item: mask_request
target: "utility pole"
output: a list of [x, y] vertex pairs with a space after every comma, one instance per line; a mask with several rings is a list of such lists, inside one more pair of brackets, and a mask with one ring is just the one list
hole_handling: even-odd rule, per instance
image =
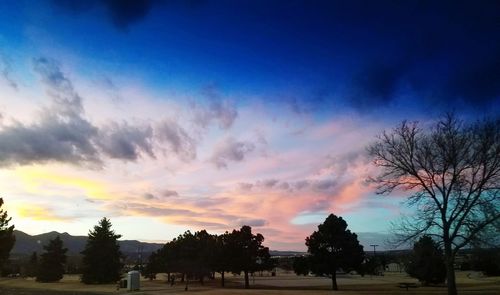
[[376, 247], [380, 246], [377, 244], [372, 244], [369, 246], [373, 247], [373, 254], [375, 257], [376, 253]]

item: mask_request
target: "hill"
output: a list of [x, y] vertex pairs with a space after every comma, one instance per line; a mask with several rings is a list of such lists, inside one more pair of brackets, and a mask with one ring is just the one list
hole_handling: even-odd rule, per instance
[[[32, 236], [21, 231], [15, 230], [14, 233], [16, 237], [16, 242], [11, 252], [14, 255], [28, 255], [35, 251], [40, 252], [43, 250], [43, 245], [47, 244], [49, 240], [53, 239], [58, 236], [59, 236], [63, 242], [65, 247], [68, 248], [68, 255], [78, 255], [84, 248], [87, 240], [87, 236], [73, 236], [67, 233], [61, 233], [54, 231]], [[119, 240], [120, 250], [127, 256], [137, 255], [139, 251], [143, 253], [146, 258], [151, 252], [155, 251], [163, 246], [163, 244], [157, 243], [147, 243], [134, 240]]]

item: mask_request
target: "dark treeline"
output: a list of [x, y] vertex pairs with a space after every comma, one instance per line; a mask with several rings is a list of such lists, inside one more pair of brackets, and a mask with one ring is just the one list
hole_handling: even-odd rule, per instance
[[243, 274], [245, 279], [245, 288], [249, 288], [249, 274], [260, 271], [273, 269], [268, 248], [263, 246], [264, 237], [260, 234], [253, 234], [250, 226], [243, 226], [241, 229], [219, 235], [210, 234], [204, 230], [193, 233], [188, 231], [167, 243], [160, 249], [152, 254], [144, 271], [144, 275], [152, 279], [159, 273], [167, 273], [168, 280], [173, 284], [177, 276], [186, 284], [187, 290], [189, 279], [199, 280], [202, 285], [205, 278], [214, 278], [216, 272], [221, 274], [221, 286], [224, 286], [224, 277], [226, 273]]

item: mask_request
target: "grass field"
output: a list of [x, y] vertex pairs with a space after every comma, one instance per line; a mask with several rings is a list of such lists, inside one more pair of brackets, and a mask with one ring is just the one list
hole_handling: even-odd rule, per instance
[[[282, 273], [275, 277], [265, 276], [261, 277], [257, 276], [250, 280], [252, 290], [243, 289], [243, 279], [238, 276], [227, 276], [226, 288], [219, 288], [220, 280], [206, 281], [203, 286], [196, 282], [190, 282], [188, 293], [194, 293], [206, 295], [225, 294], [262, 294], [266, 295], [277, 294], [344, 294], [438, 294], [446, 294], [445, 286], [422, 287], [412, 288], [407, 291], [398, 287], [399, 282], [417, 282], [404, 274], [396, 273], [389, 273], [384, 276], [362, 277], [355, 275], [340, 275], [338, 279], [339, 291], [333, 291], [329, 290], [331, 283], [330, 279], [324, 278], [297, 276], [293, 274]], [[79, 283], [78, 276], [67, 276], [59, 283], [37, 283], [33, 279], [11, 278], [0, 279], [0, 295], [47, 295], [51, 294], [62, 295], [124, 294], [131, 294], [124, 289], [117, 291], [115, 284], [103, 285], [86, 285]], [[483, 277], [474, 273], [464, 272], [457, 272], [457, 278], [459, 294], [500, 294], [500, 277]], [[184, 285], [179, 282], [172, 286], [166, 283], [160, 275], [158, 280], [153, 281], [141, 280], [141, 290], [133, 294], [149, 294], [153, 295], [168, 294], [185, 294]]]

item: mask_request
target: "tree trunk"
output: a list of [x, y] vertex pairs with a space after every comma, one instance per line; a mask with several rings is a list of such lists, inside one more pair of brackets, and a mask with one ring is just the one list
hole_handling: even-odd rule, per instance
[[246, 270], [244, 271], [245, 281], [245, 289], [248, 289], [249, 287], [249, 282], [248, 271]]
[[454, 264], [453, 261], [454, 259], [450, 257], [445, 257], [446, 263], [445, 261], [446, 266], [447, 276], [447, 281], [448, 295], [457, 295], [456, 281], [455, 276]]
[[448, 295], [457, 295], [456, 281], [455, 276], [454, 261], [454, 257], [452, 251], [451, 241], [447, 240], [449, 239], [444, 239], [445, 257], [445, 261], [447, 276], [446, 282], [447, 282]]
[[332, 274], [332, 290], [338, 290], [338, 288], [336, 280], [336, 273], [335, 270]]
[[221, 287], [224, 287], [225, 286], [224, 277], [225, 272], [223, 270], [221, 273]]

